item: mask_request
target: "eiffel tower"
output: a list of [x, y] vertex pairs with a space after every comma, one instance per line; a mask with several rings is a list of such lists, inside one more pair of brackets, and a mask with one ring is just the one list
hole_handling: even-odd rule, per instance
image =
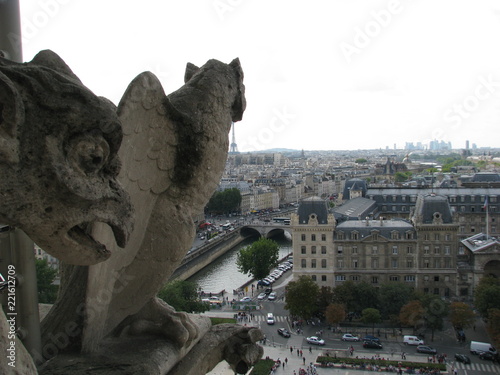
[[229, 153], [232, 154], [237, 154], [239, 153], [235, 139], [235, 134], [234, 125], [234, 121], [232, 124], [232, 141], [230, 145], [230, 148]]

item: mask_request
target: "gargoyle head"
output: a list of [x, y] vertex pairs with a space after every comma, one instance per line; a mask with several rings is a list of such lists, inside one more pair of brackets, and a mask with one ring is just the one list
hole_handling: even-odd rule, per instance
[[110, 255], [109, 250], [90, 236], [90, 226], [95, 222], [105, 222], [112, 228], [117, 244], [124, 247], [132, 228], [132, 210], [128, 195], [116, 181], [120, 166], [117, 154], [122, 138], [122, 129], [113, 104], [106, 99], [98, 97], [88, 90], [57, 55], [50, 51], [41, 51], [30, 63], [20, 64], [0, 58], [0, 223], [21, 228], [40, 246], [50, 254], [69, 264], [90, 265], [106, 260]]

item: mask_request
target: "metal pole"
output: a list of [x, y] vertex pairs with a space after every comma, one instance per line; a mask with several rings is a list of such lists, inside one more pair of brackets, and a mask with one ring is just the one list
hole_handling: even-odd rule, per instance
[[[10, 228], [9, 239], [0, 241], [0, 265], [2, 270], [10, 266], [15, 268], [16, 278], [16, 297], [17, 328], [19, 336], [27, 350], [31, 353], [41, 353], [41, 346], [40, 323], [38, 308], [37, 278], [36, 273], [33, 241], [20, 229]], [[0, 51], [4, 57], [16, 62], [22, 62], [22, 46], [20, 12], [19, 0], [0, 0]]]
[[19, 0], [0, 0], [0, 50], [5, 57], [13, 61], [19, 62], [23, 62], [22, 53], [21, 30], [20, 12]]

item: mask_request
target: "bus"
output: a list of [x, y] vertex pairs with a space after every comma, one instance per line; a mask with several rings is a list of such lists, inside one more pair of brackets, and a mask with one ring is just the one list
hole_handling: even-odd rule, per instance
[[286, 224], [287, 221], [289, 225], [290, 223], [290, 219], [286, 217], [274, 217], [273, 220], [273, 222], [278, 223], [282, 223]]

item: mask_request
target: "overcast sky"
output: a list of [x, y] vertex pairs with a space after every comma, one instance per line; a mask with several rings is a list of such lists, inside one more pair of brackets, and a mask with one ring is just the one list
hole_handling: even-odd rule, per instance
[[227, 63], [239, 56], [245, 75], [247, 109], [241, 122], [236, 123], [236, 140], [239, 151], [285, 148], [312, 150], [366, 149], [404, 147], [405, 142], [427, 143], [432, 139], [452, 142], [453, 148], [463, 148], [467, 139], [479, 146], [499, 147], [500, 103], [500, 2], [496, 0], [406, 0], [396, 1], [360, 0], [181, 0], [140, 0], [21, 0], [24, 60], [28, 61], [41, 49], [51, 49], [60, 55], [87, 87], [117, 104], [130, 81], [139, 73], [148, 70], [157, 75], [168, 94], [183, 85], [184, 68], [188, 61], [200, 66], [213, 57]]

